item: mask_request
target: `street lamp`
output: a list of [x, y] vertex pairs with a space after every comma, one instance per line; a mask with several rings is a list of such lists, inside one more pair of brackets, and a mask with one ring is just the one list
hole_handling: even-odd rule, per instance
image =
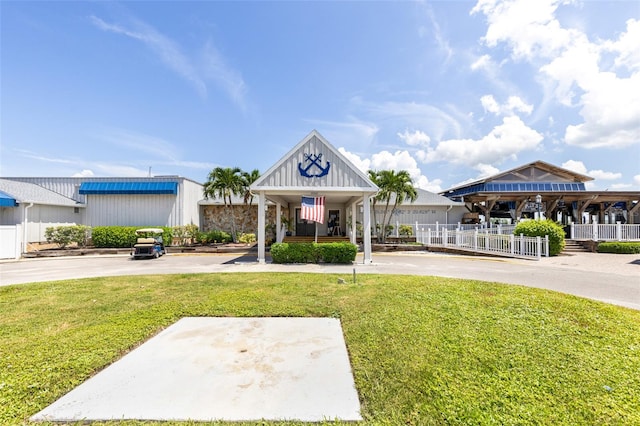
[[538, 215], [537, 218], [539, 221], [541, 218], [541, 213], [542, 197], [539, 193], [535, 198], [536, 206]]

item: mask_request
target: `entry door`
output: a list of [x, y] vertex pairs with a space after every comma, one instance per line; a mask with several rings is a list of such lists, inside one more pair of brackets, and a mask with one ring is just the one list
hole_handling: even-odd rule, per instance
[[300, 218], [301, 210], [300, 208], [296, 208], [295, 211], [296, 229], [295, 227], [296, 236], [315, 236], [315, 222]]

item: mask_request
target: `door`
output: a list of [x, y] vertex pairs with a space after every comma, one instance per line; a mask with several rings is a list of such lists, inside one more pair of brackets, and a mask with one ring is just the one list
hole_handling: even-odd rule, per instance
[[296, 236], [315, 236], [315, 222], [300, 218], [301, 210], [300, 208], [295, 208], [295, 225], [296, 223], [295, 230]]

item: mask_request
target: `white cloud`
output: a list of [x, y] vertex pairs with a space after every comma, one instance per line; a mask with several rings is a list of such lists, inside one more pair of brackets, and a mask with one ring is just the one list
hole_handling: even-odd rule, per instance
[[370, 165], [371, 163], [369, 159], [362, 159], [356, 154], [350, 152], [346, 150], [342, 147], [337, 150], [342, 154], [358, 168], [361, 172], [367, 173], [371, 169]]
[[479, 171], [480, 172], [476, 179], [475, 180], [484, 178], [492, 176], [498, 174], [500, 170], [497, 168], [488, 164], [481, 164], [483, 163], [473, 166], [474, 169]]
[[574, 160], [569, 160], [563, 163], [562, 163], [561, 167], [571, 171], [573, 171], [577, 173], [586, 175], [587, 171], [587, 168], [582, 161]]
[[492, 60], [490, 56], [485, 54], [481, 56], [475, 61], [471, 64], [471, 69], [472, 71], [483, 70], [490, 70], [495, 69], [495, 65]]
[[611, 185], [611, 189], [618, 190], [627, 190], [633, 187], [632, 186], [631, 184], [621, 183], [617, 183], [619, 184], [613, 184]]
[[79, 172], [72, 175], [72, 177], [91, 177], [95, 176], [93, 171], [88, 169], [83, 169], [83, 170]]
[[543, 138], [541, 134], [525, 125], [518, 116], [503, 117], [503, 123], [495, 127], [489, 134], [478, 140], [466, 139], [455, 139], [442, 141], [433, 149], [429, 149], [417, 154], [425, 162], [445, 161], [457, 164], [461, 164], [473, 167], [479, 164], [499, 164], [508, 159], [517, 160], [517, 154], [523, 151], [536, 149]]
[[504, 115], [508, 116], [513, 115], [517, 112], [522, 112], [526, 114], [532, 114], [533, 106], [525, 103], [519, 96], [509, 96], [507, 102], [501, 105], [498, 103], [492, 95], [486, 95], [481, 97], [481, 103], [486, 112], [490, 112], [496, 115]]
[[636, 185], [640, 186], [640, 174], [633, 176], [633, 183]]
[[362, 158], [356, 154], [349, 152], [342, 147], [337, 149], [354, 164], [359, 169], [366, 173], [370, 170], [406, 170], [413, 180], [414, 186], [434, 192], [442, 191], [441, 186], [442, 182], [439, 178], [432, 181], [423, 175], [416, 161], [407, 150], [393, 152], [383, 151], [374, 154], [369, 158]]
[[611, 180], [620, 179], [622, 176], [622, 174], [617, 172], [607, 172], [599, 169], [595, 170], [588, 170], [584, 163], [582, 161], [574, 160], [569, 160], [561, 164], [563, 168], [573, 171], [577, 173], [581, 174], [600, 180]]
[[612, 180], [619, 179], [623, 176], [622, 175], [621, 173], [612, 172], [608, 172], [601, 170], [592, 170], [588, 172], [588, 175], [594, 178], [594, 179], [603, 180]]
[[102, 30], [124, 35], [142, 42], [149, 48], [156, 53], [159, 57], [169, 68], [194, 85], [199, 94], [204, 97], [207, 93], [206, 85], [196, 70], [187, 56], [182, 53], [180, 48], [177, 44], [167, 37], [163, 35], [149, 25], [137, 19], [132, 19], [133, 28], [130, 29], [117, 24], [110, 24], [95, 16], [91, 16], [90, 19], [96, 27]]
[[213, 81], [224, 90], [234, 103], [244, 110], [247, 87], [239, 72], [230, 67], [219, 52], [215, 48], [211, 42], [205, 44], [200, 58], [194, 59], [184, 53], [179, 44], [161, 33], [153, 27], [142, 21], [135, 18], [130, 18], [130, 27], [117, 24], [110, 24], [95, 16], [91, 16], [90, 20], [98, 28], [105, 31], [123, 35], [142, 42], [159, 57], [165, 65], [194, 86], [199, 95], [203, 97], [207, 96], [207, 80]]
[[425, 133], [417, 130], [413, 132], [408, 131], [410, 130], [406, 130], [402, 133], [397, 133], [397, 136], [402, 140], [408, 145], [413, 146], [428, 146], [431, 140], [429, 136]]
[[[557, 0], [519, 0], [509, 1], [479, 0], [471, 13], [484, 13], [489, 24], [483, 40], [488, 47], [496, 47], [500, 43], [505, 43], [510, 49], [513, 59], [527, 61], [540, 69], [541, 83], [559, 103], [568, 107], [580, 107], [581, 123], [566, 126], [564, 139], [567, 144], [588, 148], [605, 147], [618, 148], [640, 143], [640, 97], [636, 95], [640, 90], [640, 21], [632, 19], [627, 21], [627, 28], [615, 41], [607, 40], [590, 41], [581, 29], [563, 28], [555, 17], [558, 7], [569, 2]], [[613, 53], [615, 69], [607, 69], [602, 63], [603, 53]]]

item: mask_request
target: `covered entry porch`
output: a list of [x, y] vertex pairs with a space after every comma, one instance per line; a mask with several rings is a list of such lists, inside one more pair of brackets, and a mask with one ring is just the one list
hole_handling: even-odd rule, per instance
[[[364, 263], [371, 263], [371, 198], [377, 194], [379, 188], [360, 170], [316, 131], [314, 130], [251, 185], [251, 192], [258, 197], [258, 262], [265, 263], [266, 221], [267, 201], [276, 205], [276, 241], [283, 241], [286, 231], [297, 237], [325, 236], [340, 237], [348, 237], [352, 243], [356, 244], [356, 210], [362, 208], [363, 215], [362, 224], [363, 233], [362, 238], [364, 254]], [[301, 214], [302, 197], [324, 198], [317, 221], [304, 220]], [[289, 225], [286, 229], [283, 225], [283, 218]]]

